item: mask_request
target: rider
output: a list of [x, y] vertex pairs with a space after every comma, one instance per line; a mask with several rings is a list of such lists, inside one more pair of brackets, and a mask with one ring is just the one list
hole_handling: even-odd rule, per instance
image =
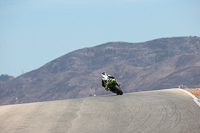
[[109, 84], [110, 86], [109, 81], [111, 79], [115, 79], [116, 82], [119, 87], [120, 85], [114, 77], [110, 75], [108, 75], [104, 72], [101, 74], [102, 78], [102, 86], [106, 88], [105, 89], [107, 92], [109, 89]]

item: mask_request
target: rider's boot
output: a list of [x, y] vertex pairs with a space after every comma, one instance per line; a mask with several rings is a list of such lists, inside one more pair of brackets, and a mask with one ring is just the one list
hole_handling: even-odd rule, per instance
[[109, 90], [108, 86], [109, 86], [108, 82], [105, 87], [105, 90], [108, 91]]

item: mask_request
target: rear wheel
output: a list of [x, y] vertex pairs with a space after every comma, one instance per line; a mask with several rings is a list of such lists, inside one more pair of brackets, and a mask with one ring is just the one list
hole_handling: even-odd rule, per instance
[[118, 95], [123, 95], [123, 92], [119, 86], [115, 85], [114, 89], [115, 87], [115, 93]]

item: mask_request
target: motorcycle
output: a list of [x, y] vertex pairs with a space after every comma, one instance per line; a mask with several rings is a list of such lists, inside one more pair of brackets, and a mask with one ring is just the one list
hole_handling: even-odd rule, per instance
[[107, 87], [107, 92], [109, 90], [110, 91], [117, 94], [118, 95], [123, 95], [123, 91], [121, 89], [120, 84], [118, 84], [117, 80], [112, 76], [103, 75], [102, 78], [102, 85], [105, 89], [107, 84], [108, 89]]

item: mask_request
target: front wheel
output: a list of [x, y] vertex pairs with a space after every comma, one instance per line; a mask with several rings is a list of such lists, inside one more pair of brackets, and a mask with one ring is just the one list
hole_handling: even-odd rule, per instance
[[123, 95], [123, 92], [119, 86], [115, 85], [114, 89], [115, 87], [115, 93], [118, 95]]

